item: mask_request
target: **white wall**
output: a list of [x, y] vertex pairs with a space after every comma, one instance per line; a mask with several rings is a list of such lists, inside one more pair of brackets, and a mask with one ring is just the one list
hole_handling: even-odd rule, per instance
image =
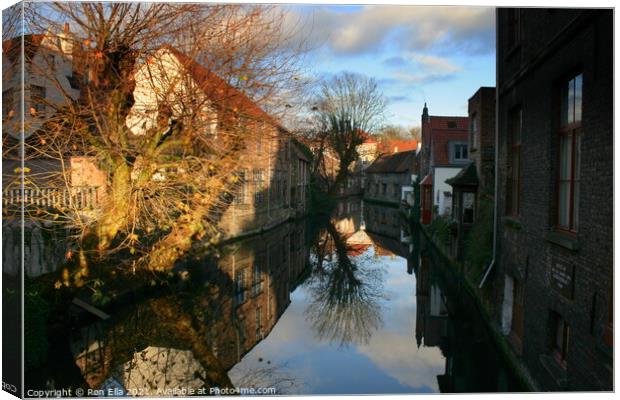
[[[34, 56], [31, 65], [26, 65], [24, 69], [24, 87], [23, 94], [25, 115], [24, 120], [24, 134], [26, 138], [39, 127], [47, 118], [51, 117], [55, 108], [60, 107], [67, 103], [69, 99], [77, 99], [80, 91], [72, 88], [67, 77], [73, 75], [72, 44], [72, 34], [49, 34], [43, 39], [40, 46]], [[2, 88], [3, 92], [10, 88], [13, 88], [13, 103], [15, 108], [14, 113], [7, 121], [3, 121], [3, 125], [13, 136], [18, 137], [21, 127], [21, 100], [22, 96], [21, 65], [19, 61], [12, 65], [8, 57], [3, 57], [3, 80]], [[30, 85], [42, 86], [46, 88], [46, 112], [35, 116], [31, 115]], [[54, 55], [54, 69], [46, 60], [45, 55]]]
[[135, 75], [134, 103], [126, 121], [127, 127], [136, 135], [145, 134], [147, 130], [156, 125], [158, 114], [159, 104], [169, 105], [173, 107], [172, 116], [179, 118], [185, 116], [190, 117], [193, 125], [199, 125], [192, 128], [212, 134], [216, 133], [217, 120], [216, 115], [209, 106], [209, 102], [203, 91], [198, 88], [198, 84], [187, 74], [183, 71], [183, 67], [177, 58], [167, 49], [161, 49], [152, 56], [148, 63], [141, 65]]
[[462, 167], [435, 167], [433, 177], [434, 181], [433, 182], [434, 193], [433, 198], [433, 205], [438, 206], [438, 211], [440, 215], [451, 215], [452, 197], [446, 197], [443, 192], [448, 192], [452, 193], [452, 188], [449, 184], [445, 183], [446, 180], [453, 177], [458, 174]]

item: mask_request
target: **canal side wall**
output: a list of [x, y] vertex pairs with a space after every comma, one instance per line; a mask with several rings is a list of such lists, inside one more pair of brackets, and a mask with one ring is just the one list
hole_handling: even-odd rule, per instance
[[511, 346], [506, 337], [501, 333], [501, 329], [493, 317], [493, 313], [488, 307], [488, 303], [482, 296], [478, 289], [466, 276], [461, 265], [448, 256], [447, 246], [437, 244], [435, 239], [425, 226], [417, 225], [434, 252], [450, 267], [448, 270], [462, 285], [462, 286], [474, 302], [484, 321], [488, 331], [505, 361], [514, 374], [519, 380], [522, 385], [532, 392], [540, 392], [540, 386], [523, 362], [512, 351]]

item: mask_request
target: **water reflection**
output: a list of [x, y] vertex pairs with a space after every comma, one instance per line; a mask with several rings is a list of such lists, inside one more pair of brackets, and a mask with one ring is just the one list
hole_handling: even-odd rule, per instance
[[318, 339], [338, 343], [339, 346], [345, 346], [352, 343], [359, 344], [367, 343], [371, 336], [382, 324], [380, 301], [385, 298], [383, 284], [383, 270], [375, 265], [369, 257], [364, 257], [365, 250], [370, 244], [361, 243], [357, 240], [350, 243], [348, 239], [352, 237], [351, 233], [342, 233], [336, 229], [337, 220], [328, 221], [318, 241], [316, 257], [311, 276], [306, 285], [311, 298], [306, 310], [305, 314], [315, 330]]
[[517, 387], [498, 357], [477, 316], [443, 266], [415, 232], [403, 243], [400, 228], [388, 217], [396, 211], [351, 198], [340, 203], [331, 217], [321, 221], [299, 221], [282, 225], [266, 233], [222, 246], [217, 256], [204, 257], [186, 263], [187, 278], [163, 292], [137, 298], [133, 303], [109, 311], [113, 318], [77, 326], [70, 336], [72, 360], [78, 367], [86, 386], [93, 388], [115, 388], [121, 393], [157, 396], [188, 393], [181, 390], [217, 387], [275, 387], [278, 393], [319, 394], [390, 393], [513, 390]]
[[[90, 388], [118, 387], [130, 394], [153, 395], [169, 394], [169, 388], [186, 388], [233, 387], [226, 372], [269, 333], [290, 302], [289, 293], [295, 289], [306, 266], [308, 257], [304, 224], [287, 224], [264, 235], [240, 241], [222, 248], [217, 259], [207, 259], [188, 264], [189, 278], [179, 287], [172, 288], [169, 294], [153, 299], [146, 299], [119, 313], [110, 321], [99, 322], [80, 329], [73, 338], [71, 347], [77, 364]], [[254, 369], [245, 377], [248, 383], [267, 372], [273, 376], [273, 366], [264, 370]]]

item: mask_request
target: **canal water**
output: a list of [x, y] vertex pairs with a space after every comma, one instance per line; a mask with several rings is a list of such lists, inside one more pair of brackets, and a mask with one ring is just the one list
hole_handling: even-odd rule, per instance
[[401, 228], [398, 210], [363, 202], [357, 198], [341, 200], [331, 218], [286, 223], [263, 234], [227, 244], [216, 254], [190, 261], [183, 267], [185, 280], [159, 295], [141, 299], [121, 308], [110, 319], [74, 326], [63, 340], [73, 367], [84, 388], [109, 389], [118, 394], [160, 396], [176, 394], [210, 394], [199, 389], [234, 385], [249, 394], [275, 390], [276, 394], [362, 394], [507, 391], [522, 390], [496, 351], [475, 308], [459, 290], [445, 266], [439, 264], [428, 249], [419, 249]]

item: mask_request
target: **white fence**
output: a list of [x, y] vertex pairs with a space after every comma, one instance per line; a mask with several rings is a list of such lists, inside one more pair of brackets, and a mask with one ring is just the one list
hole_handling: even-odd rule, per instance
[[95, 209], [99, 201], [97, 187], [86, 186], [81, 187], [59, 188], [55, 187], [31, 188], [12, 188], [3, 190], [3, 206], [30, 206], [46, 208], [73, 208], [79, 210]]

